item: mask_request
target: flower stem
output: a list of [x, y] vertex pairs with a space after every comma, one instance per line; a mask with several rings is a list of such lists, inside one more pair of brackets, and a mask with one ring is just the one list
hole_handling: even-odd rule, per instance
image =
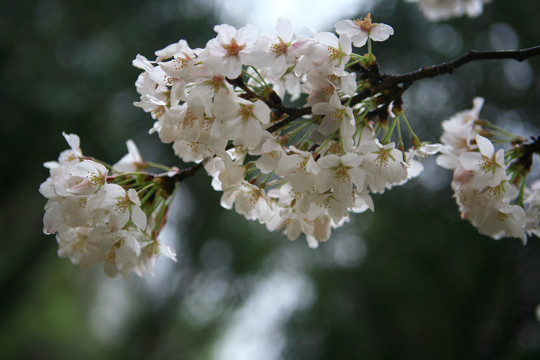
[[152, 162], [145, 162], [145, 166], [146, 164], [149, 168], [150, 167], [158, 169], [161, 169], [166, 171], [170, 171], [172, 169], [169, 167], [158, 163]]
[[383, 145], [389, 143], [397, 122], [399, 118], [397, 117], [396, 117], [393, 122], [390, 128], [391, 129], [388, 129], [384, 137], [381, 142]]
[[404, 117], [403, 118], [405, 122], [411, 136], [412, 141], [414, 146], [417, 147], [421, 146], [421, 143], [418, 137], [413, 130], [404, 113], [403, 113], [400, 115]]

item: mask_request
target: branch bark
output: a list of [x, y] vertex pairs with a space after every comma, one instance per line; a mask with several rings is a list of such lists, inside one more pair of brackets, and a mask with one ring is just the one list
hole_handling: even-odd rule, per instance
[[381, 91], [388, 89], [397, 84], [411, 84], [418, 80], [435, 77], [440, 75], [452, 73], [456, 69], [472, 61], [508, 59], [513, 59], [521, 62], [531, 57], [540, 55], [540, 46], [536, 46], [530, 48], [511, 51], [481, 51], [471, 50], [462, 56], [451, 61], [428, 67], [424, 67], [412, 72], [396, 75], [381, 75], [381, 82], [377, 85], [355, 96], [352, 100], [360, 101]]

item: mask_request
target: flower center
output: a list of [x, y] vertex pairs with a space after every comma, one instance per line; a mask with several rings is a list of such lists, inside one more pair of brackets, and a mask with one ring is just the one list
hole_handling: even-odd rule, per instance
[[337, 182], [344, 183], [350, 180], [347, 167], [344, 164], [340, 163], [336, 168], [335, 172], [335, 176], [334, 176]]
[[361, 30], [368, 32], [371, 31], [371, 30], [373, 26], [372, 22], [371, 15], [369, 12], [368, 15], [364, 18], [362, 20], [358, 19], [353, 21], [359, 26]]
[[206, 81], [206, 84], [215, 91], [213, 92], [216, 93], [218, 92], [220, 88], [225, 87], [225, 78], [222, 76], [218, 75], [214, 75], [212, 78], [212, 79]]
[[243, 121], [246, 121], [253, 117], [253, 105], [244, 105], [242, 104], [239, 111], [240, 113], [240, 115]]
[[271, 49], [272, 52], [278, 55], [285, 55], [290, 44], [288, 44], [284, 43], [282, 39], [280, 37], [279, 41], [281, 42], [272, 44], [270, 49]]
[[499, 211], [498, 210], [496, 217], [497, 221], [502, 222], [504, 222], [509, 218], [510, 214], [503, 213]]
[[490, 158], [488, 157], [483, 155], [483, 159], [480, 162], [480, 167], [484, 172], [486, 174], [491, 171], [494, 171], [497, 164], [495, 160], [496, 159]]
[[238, 56], [239, 52], [245, 48], [246, 46], [245, 44], [241, 45], [237, 43], [236, 39], [233, 38], [230, 44], [224, 44], [223, 46], [227, 51], [227, 52], [226, 56], [230, 57], [234, 56]]
[[379, 166], [387, 166], [390, 157], [391, 157], [390, 153], [391, 149], [387, 149], [381, 148], [378, 153], [378, 155], [376, 159], [375, 160], [376, 165]]
[[118, 200], [113, 207], [118, 213], [125, 213], [128, 209], [131, 202], [130, 201], [128, 198], [122, 198]]
[[332, 123], [336, 124], [340, 124], [342, 121], [344, 117], [346, 110], [344, 109], [340, 109], [330, 115], [329, 117]]

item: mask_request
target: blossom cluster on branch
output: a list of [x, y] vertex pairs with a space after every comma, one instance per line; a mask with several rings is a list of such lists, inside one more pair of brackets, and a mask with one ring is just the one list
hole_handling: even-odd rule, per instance
[[60, 257], [66, 257], [83, 268], [89, 268], [103, 262], [105, 272], [109, 277], [121, 273], [126, 279], [132, 271], [141, 276], [145, 274], [153, 274], [158, 256], [163, 255], [175, 260], [175, 251], [159, 241], [157, 237], [164, 223], [171, 193], [164, 190], [162, 178], [139, 172], [144, 165], [138, 151], [133, 142], [128, 142], [129, 153], [111, 167], [82, 154], [79, 137], [74, 134], [63, 134], [71, 148], [61, 153], [58, 160], [45, 163], [50, 172], [50, 176], [40, 187], [41, 194], [48, 199], [45, 209], [44, 222], [44, 234], [55, 234], [59, 247], [58, 253]]
[[[143, 71], [135, 82], [141, 100], [134, 104], [150, 114], [155, 121], [149, 133], [156, 133], [163, 143], [170, 144], [178, 157], [193, 167], [182, 170], [143, 162], [134, 144], [128, 141], [129, 154], [112, 166], [82, 155], [77, 135], [65, 135], [71, 149], [61, 154], [58, 162], [45, 163], [51, 174], [39, 191], [48, 199], [44, 221], [46, 234], [56, 234], [60, 254], [85, 268], [103, 262], [107, 275], [152, 273], [155, 261], [160, 254], [174, 258], [174, 252], [158, 240], [176, 184], [203, 168], [212, 178], [212, 188], [222, 192], [221, 205], [266, 226], [269, 231], [282, 231], [291, 241], [304, 233], [310, 248], [328, 239], [333, 229], [348, 221], [351, 214], [374, 209], [372, 194], [384, 192], [420, 174], [423, 168], [420, 160], [440, 152], [437, 163], [454, 171], [453, 186], [462, 215], [483, 233], [496, 238], [511, 236], [526, 240], [526, 235], [539, 235], [540, 185], [525, 186], [533, 153], [540, 153], [539, 146], [507, 133], [511, 149], [496, 151], [489, 139], [497, 128], [478, 118], [481, 100], [475, 100], [475, 108], [443, 123], [442, 144], [429, 144], [419, 139], [404, 114], [402, 94], [417, 80], [450, 72], [467, 62], [492, 58], [512, 58], [521, 61], [540, 52], [540, 47], [510, 52], [470, 52], [455, 61], [396, 76], [382, 74], [372, 50], [372, 41], [385, 41], [395, 32], [391, 26], [373, 22], [369, 13], [366, 18], [335, 23], [335, 33], [323, 32], [302, 36], [294, 34], [290, 20], [280, 19], [273, 33], [261, 33], [253, 24], [238, 29], [225, 24], [215, 26], [216, 37], [208, 41], [205, 48], [191, 49], [184, 39], [155, 52], [155, 61], [138, 54], [132, 64]], [[144, 171], [147, 167], [162, 168], [167, 172], [156, 175]], [[359, 55], [352, 50], [367, 45], [367, 52]]]
[[[529, 188], [526, 182], [526, 176], [530, 169], [532, 154], [527, 149], [526, 140], [497, 127], [479, 117], [484, 99], [475, 97], [473, 109], [458, 113], [442, 123], [443, 131], [441, 140], [444, 145], [441, 149], [442, 154], [437, 157], [437, 164], [453, 171], [453, 179], [451, 183], [462, 217], [470, 221], [481, 233], [497, 239], [504, 237], [516, 237], [526, 243], [528, 235], [540, 236], [540, 180], [536, 180]], [[513, 146], [506, 152], [502, 148], [496, 151], [492, 142], [485, 135], [500, 140], [508, 137]]]
[[[371, 51], [363, 57], [352, 52], [352, 46], [363, 46], [372, 40], [384, 41], [394, 32], [389, 25], [373, 23], [369, 15], [363, 20], [343, 20], [336, 24], [336, 33], [320, 32], [308, 37], [295, 37], [290, 20], [279, 20], [274, 34], [260, 34], [254, 26], [249, 25], [238, 30], [228, 25], [215, 26], [217, 36], [209, 41], [204, 49], [190, 49], [184, 39], [156, 52], [157, 59], [152, 62], [138, 54], [133, 64], [144, 70], [137, 81], [137, 89], [141, 95], [141, 101], [134, 104], [150, 112], [156, 121], [151, 132], [157, 132], [164, 143], [172, 143], [175, 153], [184, 161], [204, 162], [206, 170], [213, 178], [214, 189], [223, 191], [221, 203], [225, 208], [233, 208], [248, 219], [257, 220], [271, 230], [283, 230], [291, 240], [304, 233], [311, 247], [329, 238], [332, 229], [347, 220], [350, 212], [360, 212], [374, 208], [370, 193], [380, 193], [418, 174], [422, 166], [415, 160], [419, 153], [437, 150], [422, 146], [408, 153], [402, 152], [390, 138], [399, 120], [395, 117], [391, 125], [371, 122], [368, 115], [373, 111], [381, 111], [387, 119], [391, 114], [387, 106], [379, 109], [375, 97], [356, 102], [351, 101], [360, 89], [371, 86], [368, 78], [357, 79], [357, 73], [350, 70], [352, 65], [369, 66], [375, 63]], [[283, 103], [286, 94], [292, 100], [304, 97], [307, 105], [299, 109], [286, 107]]]

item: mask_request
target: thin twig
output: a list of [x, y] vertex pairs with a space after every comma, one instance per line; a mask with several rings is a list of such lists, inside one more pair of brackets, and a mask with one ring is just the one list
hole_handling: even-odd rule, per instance
[[531, 57], [540, 55], [540, 46], [531, 47], [531, 48], [509, 51], [482, 51], [470, 50], [464, 55], [452, 61], [428, 67], [424, 67], [412, 72], [396, 75], [382, 75], [382, 81], [377, 85], [358, 94], [354, 97], [352, 102], [358, 102], [372, 95], [390, 88], [397, 84], [406, 83], [412, 83], [418, 80], [435, 77], [441, 75], [451, 73], [459, 67], [473, 61], [486, 60], [513, 59], [521, 62]]

